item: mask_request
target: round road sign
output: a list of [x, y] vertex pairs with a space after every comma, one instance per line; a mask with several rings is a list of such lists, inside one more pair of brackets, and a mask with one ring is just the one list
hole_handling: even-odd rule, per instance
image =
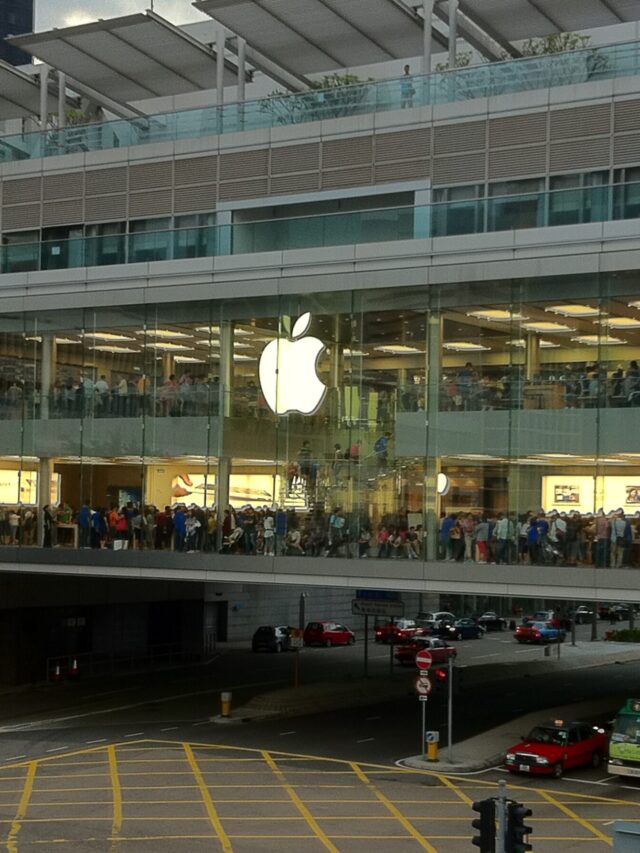
[[427, 650], [423, 650], [416, 655], [415, 662], [419, 670], [429, 670], [432, 664], [432, 657], [431, 653]]
[[415, 682], [415, 688], [417, 693], [422, 696], [427, 696], [431, 693], [432, 687], [431, 681], [423, 676], [418, 676]]

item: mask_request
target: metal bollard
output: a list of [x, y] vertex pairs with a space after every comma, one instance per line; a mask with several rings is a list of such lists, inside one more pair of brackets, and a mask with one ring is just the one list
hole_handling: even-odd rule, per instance
[[439, 731], [427, 731], [426, 734], [427, 748], [428, 752], [427, 757], [429, 761], [436, 762], [439, 760]]
[[221, 692], [221, 716], [224, 718], [228, 718], [231, 716], [231, 712], [232, 692]]

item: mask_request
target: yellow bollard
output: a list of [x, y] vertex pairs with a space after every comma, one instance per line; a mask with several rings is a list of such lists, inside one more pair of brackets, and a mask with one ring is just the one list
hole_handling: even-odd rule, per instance
[[221, 692], [221, 716], [224, 718], [228, 718], [231, 716], [231, 712], [232, 692]]
[[435, 762], [439, 761], [439, 731], [426, 731], [427, 751], [427, 757], [428, 761]]

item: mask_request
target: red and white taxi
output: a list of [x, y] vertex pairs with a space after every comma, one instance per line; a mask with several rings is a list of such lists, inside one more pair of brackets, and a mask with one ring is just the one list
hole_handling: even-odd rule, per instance
[[519, 773], [551, 775], [559, 779], [565, 770], [582, 766], [599, 767], [607, 753], [607, 737], [604, 729], [589, 723], [556, 720], [536, 726], [522, 742], [510, 748], [505, 755], [505, 766], [510, 772]]
[[379, 643], [395, 643], [402, 642], [424, 632], [419, 628], [414, 620], [408, 619], [397, 619], [397, 620], [375, 627], [375, 641]]

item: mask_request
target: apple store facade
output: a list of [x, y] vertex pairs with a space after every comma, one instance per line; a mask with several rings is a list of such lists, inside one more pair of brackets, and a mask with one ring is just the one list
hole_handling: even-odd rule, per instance
[[353, 548], [369, 534], [373, 556], [380, 527], [424, 527], [426, 559], [443, 557], [438, 547], [442, 514], [471, 512], [476, 519], [520, 516], [528, 511], [596, 513], [620, 509], [630, 518], [640, 509], [640, 455], [637, 440], [640, 424], [640, 305], [636, 275], [619, 273], [417, 287], [384, 287], [237, 298], [3, 314], [0, 318], [0, 507], [67, 505], [76, 511], [86, 500], [95, 510], [131, 502], [161, 508], [182, 503], [215, 510], [221, 521], [224, 507], [277, 507], [286, 512], [289, 528], [325, 527], [332, 512], [340, 506]]

